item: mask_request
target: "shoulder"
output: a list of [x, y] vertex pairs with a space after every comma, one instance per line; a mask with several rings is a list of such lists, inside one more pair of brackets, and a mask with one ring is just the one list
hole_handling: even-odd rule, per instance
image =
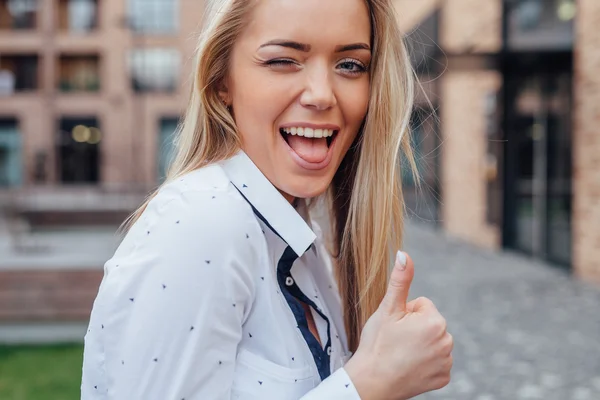
[[192, 267], [206, 261], [215, 262], [222, 266], [219, 273], [234, 272], [244, 274], [254, 266], [261, 263], [264, 256], [265, 246], [261, 228], [250, 206], [229, 180], [218, 165], [212, 165], [189, 173], [162, 186], [123, 240], [128, 244], [117, 251], [117, 258], [125, 257], [140, 263], [146, 263], [151, 260], [158, 266], [177, 265], [178, 268]]
[[212, 164], [188, 173], [164, 185], [149, 204], [143, 216], [148, 228], [167, 225], [174, 222], [184, 234], [207, 235], [214, 238], [229, 236], [233, 237], [245, 230], [258, 228], [258, 224], [251, 207], [245, 200], [229, 180], [226, 174], [218, 164]]
[[127, 234], [125, 240], [132, 244], [117, 252], [108, 263], [109, 269], [116, 273], [111, 280], [119, 280], [119, 286], [136, 286], [136, 292], [143, 291], [145, 286], [160, 286], [154, 279], [160, 279], [177, 283], [183, 293], [189, 290], [203, 292], [205, 297], [219, 297], [219, 291], [249, 298], [253, 292], [253, 271], [262, 264], [264, 249], [260, 227], [249, 205], [217, 166], [210, 166], [190, 173], [164, 185], [150, 202], [142, 215]]

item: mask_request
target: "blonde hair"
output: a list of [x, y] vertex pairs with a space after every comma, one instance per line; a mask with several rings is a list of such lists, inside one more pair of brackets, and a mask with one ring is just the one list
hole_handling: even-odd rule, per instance
[[[333, 238], [332, 254], [341, 295], [349, 349], [354, 352], [358, 345], [362, 328], [367, 320], [377, 308], [386, 290], [391, 255], [400, 248], [402, 243], [404, 204], [402, 193], [400, 167], [400, 148], [415, 172], [409, 136], [409, 123], [414, 97], [414, 73], [399, 29], [391, 0], [366, 0], [371, 14], [373, 54], [370, 73], [371, 91], [368, 111], [356, 141], [345, 156], [325, 196], [329, 204]], [[207, 6], [196, 52], [193, 85], [187, 109], [175, 141], [177, 151], [173, 162], [169, 168], [165, 184], [184, 174], [211, 163], [229, 158], [241, 148], [241, 140], [233, 118], [219, 97], [219, 86], [228, 72], [228, 62], [234, 43], [244, 26], [245, 18], [255, 0], [204, 0]], [[127, 231], [142, 214], [157, 190], [124, 222], [121, 228]]]

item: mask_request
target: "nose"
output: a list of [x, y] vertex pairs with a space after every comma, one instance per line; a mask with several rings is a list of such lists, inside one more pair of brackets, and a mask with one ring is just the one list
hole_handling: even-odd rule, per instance
[[337, 100], [334, 91], [331, 73], [326, 66], [312, 66], [314, 67], [306, 71], [306, 86], [300, 98], [301, 104], [305, 107], [321, 111], [329, 109], [337, 105]]

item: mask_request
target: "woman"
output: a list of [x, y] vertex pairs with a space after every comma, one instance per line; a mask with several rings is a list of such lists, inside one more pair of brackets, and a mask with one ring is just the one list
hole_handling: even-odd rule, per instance
[[[401, 245], [403, 205], [398, 167], [400, 146], [411, 160], [407, 127], [413, 99], [412, 73], [390, 0], [206, 0], [207, 8], [197, 51], [195, 77], [189, 106], [178, 137], [178, 152], [166, 183], [131, 218], [127, 235], [106, 267], [85, 340], [82, 392], [83, 399], [404, 399], [445, 386], [450, 378], [452, 341], [443, 319], [429, 300], [422, 298], [406, 303], [413, 272], [412, 260], [400, 251], [386, 291], [389, 253]], [[325, 225], [316, 221], [320, 209]]]

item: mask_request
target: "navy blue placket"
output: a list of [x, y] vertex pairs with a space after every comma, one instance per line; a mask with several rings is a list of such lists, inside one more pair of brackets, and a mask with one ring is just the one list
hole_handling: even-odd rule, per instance
[[[298, 327], [312, 354], [322, 381], [330, 375], [330, 360], [329, 353], [331, 346], [330, 324], [329, 320], [312, 300], [309, 299], [300, 289], [291, 275], [291, 270], [293, 263], [298, 257], [291, 247], [288, 245], [279, 261], [277, 269], [277, 279], [281, 290], [296, 320]], [[327, 342], [324, 349], [321, 346], [308, 327], [308, 323], [304, 309], [300, 303], [301, 300], [314, 309], [327, 323]]]
[[[282, 293], [287, 303], [295, 318], [298, 328], [310, 350], [322, 381], [330, 375], [330, 358], [329, 354], [331, 346], [330, 322], [326, 315], [322, 312], [316, 304], [304, 294], [296, 283], [291, 274], [291, 270], [294, 262], [298, 259], [298, 256], [292, 248], [288, 245], [282, 255], [278, 262], [277, 269], [277, 280]], [[327, 323], [327, 343], [323, 349], [318, 341], [310, 331], [304, 309], [299, 301], [304, 302], [315, 310]], [[240, 190], [236, 187], [245, 200], [249, 203], [256, 216], [272, 231], [285, 242], [285, 241], [252, 204], [248, 200]]]

